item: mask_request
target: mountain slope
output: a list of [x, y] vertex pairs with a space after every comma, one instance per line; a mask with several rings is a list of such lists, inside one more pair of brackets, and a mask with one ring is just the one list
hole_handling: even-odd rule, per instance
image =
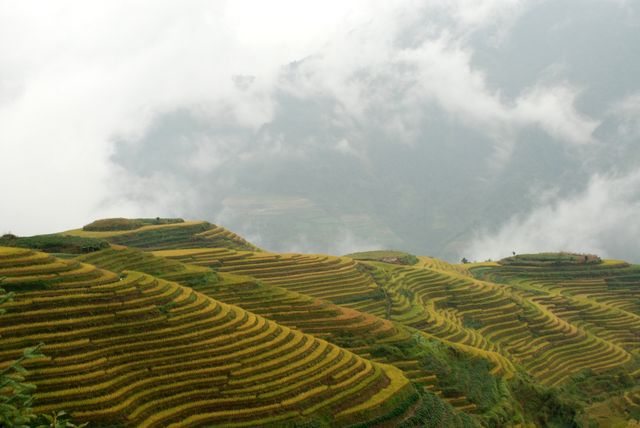
[[[208, 223], [175, 219], [106, 219], [79, 230], [41, 237], [7, 239], [17, 245], [62, 251], [64, 260], [24, 249], [5, 249], [0, 260], [0, 277], [7, 276], [4, 287], [20, 293], [0, 332], [9, 347], [0, 351], [0, 361], [8, 361], [22, 349], [44, 339], [51, 360], [32, 364], [34, 380], [43, 385], [37, 397], [42, 410], [64, 408], [99, 424], [118, 420], [131, 425], [165, 425], [270, 424], [277, 425], [314, 424], [372, 426], [611, 426], [630, 419], [640, 420], [638, 385], [640, 378], [640, 267], [618, 261], [602, 260], [592, 255], [558, 254], [520, 255], [497, 262], [456, 265], [432, 258], [393, 251], [375, 251], [342, 256], [264, 253], [238, 235]], [[106, 409], [77, 398], [62, 379], [72, 371], [103, 399]], [[212, 371], [212, 384], [188, 368], [193, 356]], [[141, 369], [166, 360], [167, 367], [181, 367], [163, 377]], [[53, 362], [77, 361], [73, 349], [98, 357], [61, 366], [52, 375]], [[127, 361], [127, 353], [115, 350], [121, 345], [142, 361]], [[152, 386], [148, 393], [136, 389], [147, 382]], [[132, 367], [134, 375], [121, 370], [120, 366]]]
[[[166, 279], [171, 279], [188, 286], [218, 300], [237, 305], [279, 323], [326, 340], [374, 361], [388, 363], [400, 368], [411, 381], [434, 393], [442, 395], [443, 391], [437, 386], [438, 380], [434, 373], [421, 369], [419, 361], [409, 356], [380, 354], [380, 350], [387, 346], [407, 346], [412, 342], [415, 332], [400, 325], [367, 313], [348, 308], [306, 295], [262, 282], [251, 277], [213, 271], [204, 267], [186, 264], [173, 259], [161, 257], [156, 254], [176, 254], [176, 251], [158, 251], [152, 254], [132, 249], [109, 249], [83, 256], [77, 259], [117, 272], [129, 269], [152, 273]], [[473, 411], [476, 405], [459, 396], [443, 397], [460, 410]], [[193, 253], [208, 253], [210, 249], [194, 249]]]
[[[521, 295], [518, 290], [475, 279], [456, 272], [437, 269], [393, 266], [386, 268], [392, 276], [385, 286], [392, 300], [392, 319], [422, 330], [442, 339], [466, 344], [478, 349], [497, 352], [509, 360], [520, 365], [545, 384], [558, 385], [572, 375], [586, 369], [600, 370], [625, 364], [631, 360], [630, 353], [614, 342], [604, 340], [577, 324], [573, 324], [552, 311], [538, 297]], [[603, 315], [602, 319], [605, 324], [607, 320]], [[582, 350], [576, 354], [575, 349]]]
[[196, 426], [222, 424], [250, 426], [317, 419], [340, 424], [399, 414], [416, 398], [411, 385], [397, 368], [374, 363], [324, 341], [288, 328], [234, 306], [220, 302], [180, 285], [137, 272], [127, 272], [121, 275], [71, 260], [63, 260], [30, 250], [0, 248], [0, 277], [5, 277], [3, 287], [16, 292], [16, 300], [7, 306], [8, 313], [2, 316], [0, 361], [9, 361], [18, 356], [23, 348], [43, 341], [46, 358], [29, 364], [30, 380], [37, 384], [36, 411], [43, 412], [64, 408], [80, 421], [90, 421], [95, 425], [124, 424], [128, 426]]
[[151, 250], [158, 248], [168, 248], [219, 247], [250, 251], [257, 250], [255, 246], [236, 234], [222, 227], [203, 221], [183, 221], [178, 223], [166, 223], [146, 225], [138, 225], [133, 230], [127, 227], [123, 229], [121, 225], [117, 223], [109, 230], [86, 230], [87, 226], [82, 229], [76, 229], [60, 233], [60, 235], [73, 236], [87, 238], [97, 238], [105, 240], [111, 243]]

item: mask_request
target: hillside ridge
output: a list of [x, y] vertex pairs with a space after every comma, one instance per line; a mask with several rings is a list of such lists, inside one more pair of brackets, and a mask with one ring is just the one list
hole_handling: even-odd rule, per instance
[[[302, 424], [376, 426], [580, 426], [609, 426], [640, 418], [640, 266], [587, 254], [549, 253], [515, 255], [496, 262], [453, 264], [435, 258], [385, 250], [355, 253], [344, 256], [265, 252], [229, 230], [205, 221], [158, 219], [106, 219], [80, 229], [39, 237], [7, 237], [2, 240], [23, 248], [0, 247], [0, 277], [6, 277], [3, 287], [18, 294], [0, 330], [0, 341], [7, 346], [0, 361], [7, 361], [34, 340], [43, 340], [48, 361], [35, 361], [29, 369], [37, 386], [37, 409], [46, 411], [64, 408], [80, 419], [103, 423], [114, 420], [142, 426], [265, 425]], [[65, 366], [74, 371], [72, 378], [89, 382], [88, 391], [109, 394], [105, 403], [83, 401], [65, 386]], [[199, 365], [191, 375], [178, 371], [160, 376], [139, 370], [144, 366], [181, 367], [188, 363], [169, 362], [192, 354]], [[147, 358], [136, 365], [108, 352], [124, 340], [134, 355]], [[144, 348], [160, 342], [154, 332], [172, 332], [163, 342], [175, 344], [172, 353]], [[140, 393], [135, 385], [152, 385], [160, 381], [178, 385], [147, 393]], [[213, 383], [188, 389], [206, 382], [198, 373], [211, 373]], [[86, 360], [68, 353], [81, 352], [93, 356]], [[223, 324], [207, 328], [208, 318]], [[112, 337], [106, 340], [99, 332], [109, 330]]]

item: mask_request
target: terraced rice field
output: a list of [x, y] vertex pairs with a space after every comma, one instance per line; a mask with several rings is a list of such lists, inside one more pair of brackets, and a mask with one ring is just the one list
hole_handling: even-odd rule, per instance
[[527, 289], [512, 288], [472, 278], [462, 268], [444, 263], [437, 263], [425, 258], [420, 258], [420, 263], [411, 267], [404, 267], [376, 264], [376, 268], [385, 269], [389, 274], [383, 285], [391, 299], [391, 319], [419, 329], [448, 342], [465, 345], [495, 362], [495, 371], [510, 375], [513, 371], [513, 363], [519, 364], [542, 382], [549, 385], [560, 385], [572, 375], [586, 369], [600, 371], [623, 365], [631, 360], [631, 352], [638, 344], [638, 324], [631, 314], [615, 310], [608, 310], [598, 302], [573, 299], [558, 295], [537, 294]]
[[15, 301], [7, 305], [8, 313], [2, 316], [0, 367], [17, 357], [25, 347], [44, 341], [43, 353], [48, 357], [29, 363], [30, 381], [37, 383], [36, 412], [46, 412], [63, 408], [71, 412], [77, 420], [101, 424], [123, 424], [129, 426], [242, 426], [275, 425], [287, 420], [301, 420], [313, 416], [343, 424], [397, 413], [397, 407], [416, 397], [412, 387], [401, 371], [392, 366], [374, 363], [340, 347], [177, 284], [142, 273], [129, 271], [119, 274], [73, 260], [62, 260], [45, 254], [23, 249], [1, 249], [0, 254], [0, 277], [7, 277], [2, 286], [17, 292]]
[[620, 261], [604, 261], [603, 263], [592, 265], [574, 265], [558, 267], [512, 266], [498, 265], [474, 268], [472, 272], [479, 276], [507, 283], [515, 289], [525, 294], [555, 315], [585, 330], [630, 352], [634, 352], [640, 349], [640, 311], [638, 307], [640, 300], [640, 268]]
[[[640, 347], [640, 267], [590, 256], [544, 254], [489, 263], [455, 265], [437, 259], [398, 252], [367, 252], [347, 257], [307, 254], [279, 254], [265, 252], [224, 228], [202, 222], [142, 225], [139, 229], [101, 232], [76, 230], [64, 234], [108, 240], [112, 247], [65, 260], [27, 249], [0, 248], [0, 277], [7, 277], [2, 286], [18, 295], [2, 317], [0, 369], [27, 347], [44, 341], [47, 358], [30, 362], [31, 381], [38, 385], [36, 411], [70, 410], [77, 419], [97, 425], [154, 426], [275, 426], [316, 421], [339, 426], [370, 421], [375, 426], [392, 426], [410, 418], [430, 396], [443, 406], [441, 399], [480, 421], [488, 414], [492, 424], [516, 414], [505, 380], [521, 377], [521, 368], [543, 385], [560, 387], [572, 384], [574, 375], [588, 373], [608, 374], [619, 367], [636, 374]], [[482, 358], [481, 370], [502, 378], [490, 404], [477, 395], [478, 390], [453, 387], [445, 369], [424, 359], [426, 350], [441, 358], [464, 354], [461, 364]], [[620, 408], [640, 410], [640, 399], [634, 381], [610, 397]]]
[[244, 252], [221, 248], [215, 249], [194, 249], [158, 251], [157, 255], [176, 259], [186, 263], [214, 268], [218, 271], [254, 277], [272, 285], [325, 300], [375, 315], [384, 315], [386, 304], [384, 293], [369, 274], [360, 265], [350, 258], [323, 255], [279, 254], [260, 252]]
[[255, 246], [236, 234], [222, 227], [202, 221], [189, 221], [181, 223], [144, 226], [137, 229], [120, 231], [87, 231], [79, 229], [62, 232], [61, 234], [81, 237], [105, 239], [109, 242], [130, 247], [141, 248], [146, 250], [176, 248], [187, 248], [220, 247], [242, 250], [259, 250]]
[[[126, 270], [135, 270], [153, 274], [162, 278], [174, 280], [184, 285], [190, 286], [202, 293], [228, 303], [240, 305], [246, 309], [284, 324], [288, 324], [319, 337], [332, 335], [357, 336], [365, 340], [369, 338], [380, 340], [399, 337], [406, 339], [410, 333], [387, 320], [379, 318], [373, 315], [336, 305], [330, 302], [256, 280], [252, 277], [221, 272], [217, 273], [206, 267], [186, 264], [179, 261], [131, 249], [111, 249], [80, 257], [78, 259], [115, 272]], [[154, 254], [168, 253], [161, 251]]]
[[[270, 284], [318, 297], [326, 297], [323, 279], [328, 276], [334, 281], [336, 272], [344, 272], [343, 265], [372, 290], [383, 294], [377, 303], [373, 297], [350, 303], [341, 303], [417, 329], [468, 352], [481, 356], [494, 363], [494, 373], [512, 376], [517, 363], [545, 384], [560, 385], [571, 376], [585, 369], [600, 371], [626, 364], [631, 360], [631, 352], [638, 347], [638, 321], [636, 315], [617, 306], [607, 308], [604, 303], [579, 296], [569, 300], [562, 296], [537, 295], [529, 290], [507, 288], [501, 285], [473, 278], [463, 266], [453, 265], [427, 257], [420, 257], [414, 266], [404, 266], [375, 262], [362, 262], [354, 266], [349, 261], [322, 256], [286, 255], [211, 249], [190, 249], [159, 252], [155, 254], [171, 257], [187, 263], [214, 267], [219, 271], [250, 275]], [[328, 299], [340, 302], [338, 295], [329, 294]], [[612, 269], [617, 264], [608, 264], [606, 269]], [[377, 280], [378, 290], [370, 285]], [[344, 284], [337, 289], [345, 290]]]
[[561, 294], [572, 297], [582, 298], [640, 316], [640, 266], [633, 265], [620, 261], [611, 260], [595, 265], [579, 265], [538, 267], [534, 266], [506, 266], [498, 264], [492, 267], [479, 267], [472, 270], [476, 274], [499, 281], [511, 283], [515, 280], [519, 284], [527, 286], [534, 290], [552, 294]]
[[[435, 374], [423, 370], [415, 359], [394, 356], [372, 357], [371, 352], [379, 345], [394, 345], [409, 342], [412, 332], [401, 325], [373, 315], [337, 305], [327, 301], [258, 281], [251, 277], [225, 273], [216, 274], [208, 268], [183, 263], [174, 259], [162, 257], [157, 254], [175, 255], [175, 251], [162, 251], [152, 254], [130, 249], [110, 249], [77, 258], [111, 271], [136, 270], [154, 274], [166, 279], [171, 279], [218, 300], [236, 305], [284, 325], [326, 340], [373, 361], [391, 364], [401, 369], [410, 380], [439, 395], [443, 394], [439, 388]], [[460, 397], [453, 396], [444, 398], [460, 410], [473, 411], [476, 406]]]

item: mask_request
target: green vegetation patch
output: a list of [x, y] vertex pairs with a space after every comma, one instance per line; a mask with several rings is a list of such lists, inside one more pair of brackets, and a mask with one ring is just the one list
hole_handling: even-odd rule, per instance
[[135, 219], [119, 218], [110, 218], [97, 220], [83, 227], [83, 230], [88, 231], [111, 231], [134, 230], [144, 226], [153, 225], [171, 224], [182, 223], [185, 221], [181, 218], [162, 218], [159, 217], [155, 218], [139, 218]]
[[[437, 340], [427, 338], [415, 333], [412, 340], [400, 345], [387, 345], [374, 347], [372, 355], [376, 357], [388, 356], [392, 359], [398, 356], [417, 359], [421, 364], [421, 369], [436, 374], [438, 387], [443, 393], [444, 397], [465, 397], [478, 408], [471, 417], [483, 426], [510, 426], [518, 424], [551, 427], [576, 427], [575, 422], [577, 403], [570, 399], [565, 399], [558, 390], [543, 387], [533, 379], [525, 374], [519, 372], [511, 381], [491, 374], [492, 365], [487, 360], [464, 353]], [[438, 409], [439, 403], [430, 401], [420, 412], [424, 412], [442, 422], [446, 426], [467, 426], [467, 420], [457, 420], [455, 424], [448, 425], [450, 413], [443, 409]]]
[[467, 428], [480, 426], [477, 421], [470, 416], [464, 413], [455, 411], [455, 409], [445, 401], [432, 393], [425, 391], [422, 395], [421, 401], [413, 416], [402, 422], [399, 426], [403, 428], [416, 427], [427, 427], [432, 428], [444, 427]]
[[538, 266], [536, 267], [553, 266], [582, 265], [590, 265], [601, 264], [602, 260], [599, 256], [591, 254], [581, 254], [575, 253], [562, 252], [558, 253], [549, 253], [527, 254], [516, 255], [502, 259], [497, 263], [507, 266]]
[[3, 284], [3, 288], [8, 292], [16, 293], [43, 290], [49, 289], [51, 285], [47, 282], [42, 280], [33, 280], [31, 281], [24, 281], [17, 283], [11, 283]]
[[50, 253], [79, 254], [84, 254], [102, 250], [109, 247], [108, 241], [92, 238], [86, 238], [54, 234], [40, 235], [29, 237], [20, 237], [10, 234], [5, 234], [0, 239], [0, 246], [27, 248]]
[[358, 260], [376, 261], [394, 264], [405, 265], [415, 265], [418, 261], [416, 256], [405, 252], [389, 250], [381, 250], [377, 251], [373, 251], [352, 253], [345, 256]]

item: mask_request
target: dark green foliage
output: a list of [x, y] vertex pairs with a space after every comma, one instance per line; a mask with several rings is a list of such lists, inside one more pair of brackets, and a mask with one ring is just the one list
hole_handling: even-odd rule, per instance
[[[6, 311], [6, 309], [2, 308], [1, 305], [12, 300], [14, 296], [14, 293], [10, 292], [6, 292], [5, 288], [0, 288], [0, 315], [4, 314]], [[4, 277], [0, 277], [0, 284], [3, 283], [6, 278]]]
[[420, 427], [435, 428], [446, 427], [459, 428], [476, 427], [480, 425], [470, 416], [466, 414], [457, 412], [447, 403], [432, 393], [426, 392], [422, 395], [420, 404], [414, 415], [405, 420], [397, 426], [401, 428]]
[[170, 310], [177, 305], [175, 301], [171, 301], [161, 306], [158, 306], [158, 310], [163, 313], [163, 314], [168, 315], [170, 314]]
[[64, 411], [60, 411], [56, 412], [52, 412], [51, 414], [45, 414], [38, 416], [37, 421], [36, 428], [80, 428], [84, 427], [88, 425], [88, 423], [77, 425], [72, 422], [71, 416]]
[[[76, 425], [71, 421], [71, 417], [64, 411], [55, 412], [51, 414], [36, 415], [32, 410], [33, 398], [32, 394], [36, 389], [36, 385], [26, 382], [27, 370], [23, 367], [23, 363], [29, 360], [45, 357], [40, 351], [43, 345], [42, 343], [35, 346], [24, 349], [23, 354], [0, 371], [0, 427], [17, 428], [27, 428], [31, 427], [44, 428], [81, 428], [88, 424]], [[13, 299], [15, 293], [8, 293], [0, 287], [0, 306]], [[5, 308], [0, 308], [0, 316], [6, 312]], [[1, 284], [5, 278], [0, 278]]]
[[98, 239], [52, 234], [40, 235], [29, 237], [18, 237], [14, 235], [5, 235], [0, 238], [0, 246], [27, 248], [50, 253], [83, 254], [101, 250], [109, 247], [108, 242]]
[[402, 295], [410, 300], [411, 300], [414, 298], [415, 294], [412, 290], [406, 288], [402, 288], [401, 290], [400, 288], [399, 294]]
[[463, 318], [463, 326], [467, 328], [480, 329], [484, 327], [484, 323], [480, 320], [475, 319], [467, 315], [466, 314]]
[[577, 411], [580, 407], [576, 402], [567, 398], [565, 394], [561, 394], [558, 390], [543, 387], [522, 376], [520, 376], [510, 383], [510, 387], [513, 393], [515, 399], [521, 407], [527, 421], [541, 427], [577, 427], [578, 425], [575, 420]]
[[26, 360], [43, 357], [40, 351], [42, 344], [25, 349], [22, 356], [0, 371], [0, 408], [0, 426], [15, 427], [29, 427], [34, 425], [37, 417], [32, 411], [32, 405], [33, 401], [32, 394], [36, 389], [35, 385], [26, 382], [25, 377], [27, 372], [22, 365]]
[[576, 400], [588, 404], [605, 400], [614, 395], [621, 395], [624, 391], [633, 387], [637, 386], [636, 381], [628, 374], [638, 368], [640, 364], [640, 356], [635, 356], [635, 360], [627, 367], [619, 367], [600, 373], [595, 373], [590, 370], [585, 370], [571, 377], [562, 388], [563, 395], [572, 397]]
[[307, 419], [300, 421], [286, 422], [282, 423], [282, 428], [323, 428], [329, 425], [325, 423], [316, 419]]
[[350, 428], [363, 428], [374, 427], [378, 426], [382, 423], [399, 417], [406, 413], [408, 409], [416, 403], [416, 401], [420, 399], [420, 397], [416, 392], [408, 397], [399, 405], [394, 407], [393, 411], [390, 413], [365, 422], [356, 424], [350, 425]]
[[34, 280], [32, 281], [25, 281], [15, 284], [6, 284], [3, 286], [6, 291], [14, 293], [30, 291], [49, 289], [49, 285], [46, 281], [40, 280]]
[[487, 360], [479, 358], [471, 358], [453, 348], [448, 347], [437, 341], [428, 341], [422, 345], [424, 351], [422, 360], [422, 364], [425, 369], [436, 374], [439, 380], [439, 387], [452, 396], [463, 395], [478, 406], [481, 411], [486, 411], [494, 407], [501, 400], [499, 383], [503, 381], [490, 373], [492, 366]]
[[405, 357], [420, 359], [423, 370], [436, 374], [438, 381], [438, 386], [446, 396], [464, 396], [478, 407], [478, 413], [488, 422], [505, 423], [514, 417], [514, 411], [502, 407], [506, 386], [503, 379], [490, 374], [491, 364], [486, 360], [463, 353], [436, 340], [429, 340], [416, 333], [411, 342], [399, 348]]
[[82, 230], [89, 231], [111, 231], [134, 230], [144, 226], [153, 225], [182, 223], [185, 221], [180, 218], [158, 218], [140, 218], [136, 219], [118, 218], [101, 219], [84, 226]]
[[373, 357], [391, 357], [391, 358], [395, 357], [404, 358], [405, 356], [403, 351], [396, 346], [392, 345], [384, 344], [386, 345], [376, 345], [372, 347], [370, 352]]
[[[19, 428], [32, 426], [36, 418], [31, 409], [33, 400], [32, 393], [36, 389], [35, 385], [26, 382], [25, 377], [26, 371], [23, 366], [24, 361], [44, 356], [40, 353], [41, 344], [36, 346], [25, 349], [22, 356], [12, 362], [6, 367], [0, 371], [0, 426], [14, 427]], [[4, 289], [0, 288], [0, 305], [13, 300], [14, 293], [6, 293]], [[0, 309], [0, 315], [6, 312], [4, 309]], [[0, 277], [0, 283], [4, 280]]]
[[[416, 358], [420, 360], [423, 369], [437, 375], [439, 389], [443, 391], [444, 395], [453, 397], [464, 396], [478, 407], [474, 415], [462, 420], [450, 419], [451, 415], [442, 406], [439, 402], [430, 402], [428, 397], [420, 412], [427, 413], [442, 425], [435, 424], [425, 426], [468, 426], [469, 421], [483, 425], [494, 427], [515, 425], [525, 423], [533, 423], [537, 426], [568, 427], [575, 427], [576, 403], [570, 400], [562, 399], [558, 391], [542, 387], [528, 376], [519, 373], [514, 380], [509, 381], [491, 374], [491, 364], [485, 360], [459, 351], [436, 340], [430, 340], [416, 334], [411, 341], [402, 346], [395, 347], [383, 346], [375, 348], [371, 355], [378, 356], [388, 356], [400, 355], [406, 358]], [[422, 426], [417, 418], [414, 425], [404, 426]]]
[[[218, 283], [219, 281], [218, 277], [215, 272], [212, 271], [208, 272], [200, 272], [181, 275], [177, 274], [172, 276], [173, 275], [165, 275], [164, 278], [168, 280], [176, 281], [183, 285], [188, 286], [196, 290], [202, 289], [204, 287], [214, 285]], [[163, 274], [159, 274], [155, 276], [163, 277]]]

